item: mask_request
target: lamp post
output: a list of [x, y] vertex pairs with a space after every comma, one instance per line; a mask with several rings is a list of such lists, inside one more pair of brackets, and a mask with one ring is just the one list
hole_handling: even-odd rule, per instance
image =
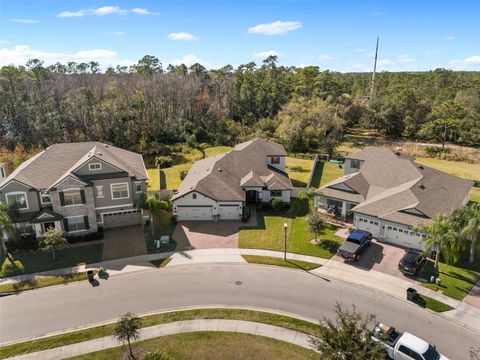
[[284, 223], [284, 259], [286, 262], [287, 250], [287, 232], [288, 224], [286, 223]]

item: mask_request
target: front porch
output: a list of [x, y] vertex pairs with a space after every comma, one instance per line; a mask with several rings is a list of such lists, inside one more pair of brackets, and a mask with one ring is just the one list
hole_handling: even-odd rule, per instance
[[316, 204], [315, 204], [319, 211], [326, 214], [334, 217], [341, 218], [343, 221], [351, 224], [353, 221], [353, 213], [352, 209], [359, 204], [339, 199], [331, 198], [323, 196], [315, 199]]

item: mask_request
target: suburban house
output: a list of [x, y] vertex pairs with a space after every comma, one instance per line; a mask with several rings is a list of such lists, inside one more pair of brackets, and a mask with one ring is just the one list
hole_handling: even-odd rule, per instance
[[17, 210], [13, 222], [18, 234], [39, 236], [49, 228], [56, 228], [68, 235], [78, 235], [114, 227], [141, 223], [141, 214], [134, 204], [146, 190], [146, 182], [148, 178], [142, 156], [136, 153], [98, 142], [54, 144], [23, 163], [5, 179], [0, 184], [0, 202], [15, 202]]
[[345, 175], [325, 185], [319, 189], [323, 195], [319, 197], [319, 207], [324, 209], [337, 208], [342, 217], [352, 219], [354, 228], [370, 231], [377, 239], [410, 248], [423, 249], [422, 234], [417, 234], [411, 229], [419, 222], [429, 222], [439, 213], [448, 214], [456, 207], [467, 204], [472, 181], [463, 179], [426, 166], [416, 163], [411, 156], [385, 148], [375, 147], [366, 148], [345, 158], [344, 171]]
[[173, 198], [173, 211], [178, 220], [238, 220], [242, 214], [242, 210], [246, 203], [267, 203], [274, 198], [281, 199], [284, 203], [289, 204], [293, 187], [289, 178], [285, 171], [286, 152], [282, 145], [259, 138], [236, 145], [232, 151], [195, 162], [193, 166], [186, 176]]

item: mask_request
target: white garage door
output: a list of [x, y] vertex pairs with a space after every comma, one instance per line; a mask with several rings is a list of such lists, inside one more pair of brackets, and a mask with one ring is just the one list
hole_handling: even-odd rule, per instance
[[416, 249], [423, 250], [423, 241], [415, 236], [408, 230], [399, 228], [392, 226], [386, 226], [385, 237], [385, 241], [404, 247]]
[[195, 207], [185, 206], [177, 206], [177, 216], [178, 220], [212, 220], [213, 216], [213, 210], [212, 206], [199, 206]]
[[220, 220], [238, 220], [239, 218], [239, 214], [238, 216], [239, 210], [239, 206], [237, 205], [221, 205], [220, 204], [219, 209]]
[[140, 210], [132, 210], [107, 213], [103, 213], [104, 228], [106, 229], [115, 227], [136, 225], [141, 223], [141, 215]]
[[378, 237], [380, 228], [379, 221], [375, 220], [371, 220], [360, 217], [357, 217], [357, 224], [356, 228], [359, 230], [370, 231], [368, 232], [372, 233], [373, 237]]

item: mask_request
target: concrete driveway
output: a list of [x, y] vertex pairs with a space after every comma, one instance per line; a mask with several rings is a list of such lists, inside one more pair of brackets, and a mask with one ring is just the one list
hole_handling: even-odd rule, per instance
[[[410, 276], [403, 275], [397, 268], [399, 260], [403, 257], [406, 249], [374, 240], [373, 240], [371, 244], [363, 253], [359, 261], [348, 263], [352, 266], [355, 266], [364, 269], [377, 271], [406, 280], [413, 282], [415, 282], [415, 278]], [[342, 262], [345, 260], [338, 255], [334, 255], [333, 260]]]
[[103, 261], [127, 257], [131, 257], [148, 254], [147, 253], [146, 245], [144, 237], [144, 230], [142, 225], [137, 225], [133, 226], [128, 226], [109, 229], [106, 229], [104, 233]]
[[217, 248], [238, 248], [238, 221], [221, 221], [217, 222], [207, 221], [180, 221], [177, 225], [173, 234], [172, 237], [177, 243], [176, 250], [206, 249]]

